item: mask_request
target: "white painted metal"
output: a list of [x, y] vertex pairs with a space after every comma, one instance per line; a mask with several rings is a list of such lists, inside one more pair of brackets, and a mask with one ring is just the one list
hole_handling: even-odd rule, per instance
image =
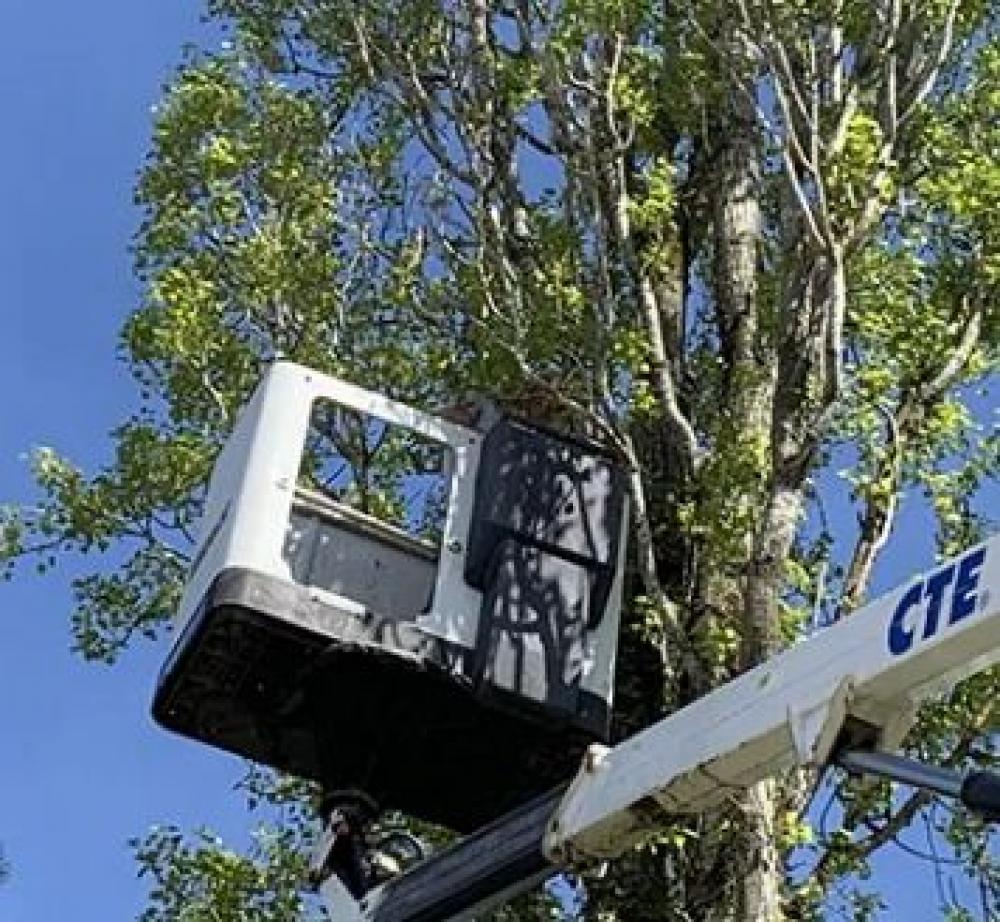
[[734, 680], [614, 748], [593, 746], [552, 820], [546, 838], [546, 852], [555, 864], [577, 857], [614, 857], [647, 833], [650, 799], [669, 813], [698, 813], [761, 779], [795, 764], [823, 766], [846, 715], [867, 723], [877, 732], [876, 748], [896, 748], [919, 701], [1000, 660], [1000, 536], [917, 579]]
[[[416, 623], [422, 631], [470, 650], [476, 647], [483, 594], [464, 580], [466, 545], [473, 510], [482, 436], [478, 431], [450, 422], [294, 363], [280, 361], [271, 366], [238, 420], [212, 474], [199, 533], [199, 542], [175, 623], [174, 638], [179, 638], [213, 580], [225, 568], [240, 567], [285, 580], [293, 580], [294, 545], [308, 540], [307, 521], [292, 511], [324, 505], [324, 521], [339, 517], [364, 519], [362, 514], [295, 487], [313, 403], [321, 398], [407, 429], [448, 448], [449, 489], [430, 609], [416, 615]], [[584, 634], [579, 686], [611, 703], [628, 522], [625, 510], [617, 572], [600, 625]], [[426, 554], [418, 541], [385, 525], [373, 530], [374, 540], [385, 545], [383, 557], [389, 556], [395, 543], [417, 559], [396, 567], [398, 591], [406, 591], [420, 574], [409, 574]], [[312, 586], [311, 592], [342, 610], [363, 613], [364, 604], [349, 594]], [[415, 590], [412, 604], [419, 611], [428, 593]], [[378, 591], [389, 599], [393, 587], [388, 584]], [[366, 550], [359, 540], [355, 552]]]
[[[270, 368], [240, 417], [212, 475], [201, 527], [199, 543], [175, 625], [178, 639], [213, 579], [225, 568], [241, 567], [286, 580], [291, 578], [289, 563], [282, 552], [295, 496], [299, 463], [314, 400], [325, 399], [410, 430], [450, 448], [453, 467], [436, 578], [433, 607], [416, 620], [422, 630], [470, 649], [475, 647], [482, 594], [466, 584], [463, 574], [465, 545], [472, 511], [481, 439], [479, 432], [433, 416], [364, 389], [289, 362], [277, 362]], [[344, 610], [361, 610], [356, 601], [316, 589]]]
[[618, 635], [620, 631], [620, 610], [626, 566], [626, 553], [628, 548], [629, 508], [626, 504], [623, 511], [619, 547], [614, 580], [609, 593], [607, 608], [601, 622], [594, 631], [587, 631], [584, 636], [585, 650], [585, 663], [581, 675], [580, 686], [612, 704], [614, 683]]
[[356, 900], [335, 874], [331, 874], [320, 884], [318, 891], [322, 902], [327, 912], [329, 919], [338, 922], [363, 922], [367, 918], [366, 911], [369, 907], [368, 902]]

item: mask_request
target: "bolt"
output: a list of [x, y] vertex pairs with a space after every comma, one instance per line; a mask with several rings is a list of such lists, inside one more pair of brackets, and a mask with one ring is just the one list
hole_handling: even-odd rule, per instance
[[595, 773], [600, 767], [606, 752], [604, 748], [598, 745], [592, 745], [586, 750], [583, 762], [584, 771], [591, 773]]

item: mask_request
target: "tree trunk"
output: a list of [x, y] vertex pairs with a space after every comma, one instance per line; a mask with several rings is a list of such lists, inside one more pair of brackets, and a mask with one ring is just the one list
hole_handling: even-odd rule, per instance
[[[780, 644], [778, 600], [783, 583], [784, 563], [794, 537], [801, 499], [797, 492], [771, 491], [771, 501], [760, 510], [772, 473], [766, 461], [771, 454], [776, 370], [774, 351], [761, 319], [758, 285], [762, 231], [760, 202], [760, 157], [757, 122], [752, 100], [738, 88], [733, 88], [715, 134], [726, 141], [719, 158], [720, 168], [713, 192], [715, 298], [721, 351], [724, 362], [724, 396], [730, 415], [729, 436], [733, 449], [748, 468], [742, 496], [731, 497], [734, 503], [748, 504], [748, 527], [739, 537], [741, 560], [727, 559], [725, 573], [716, 574], [709, 584], [710, 604], [740, 619], [741, 642], [738, 669], [748, 669], [772, 655]], [[782, 858], [777, 843], [778, 783], [770, 780], [752, 786], [739, 800], [735, 816], [739, 833], [721, 846], [729, 855], [733, 886], [721, 889], [708, 915], [709, 919], [771, 922], [781, 919]]]

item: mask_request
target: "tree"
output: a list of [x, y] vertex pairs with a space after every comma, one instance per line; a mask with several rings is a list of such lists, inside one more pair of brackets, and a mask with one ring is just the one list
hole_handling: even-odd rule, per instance
[[[114, 433], [115, 459], [95, 475], [44, 449], [34, 458], [41, 502], [5, 513], [3, 555], [10, 563], [39, 554], [43, 568], [64, 554], [113, 552], [116, 563], [78, 581], [73, 633], [83, 656], [111, 663], [137, 634], [155, 635], [173, 610], [211, 462], [264, 363], [279, 353], [431, 409], [473, 390], [607, 442], [629, 466], [634, 530], [615, 729], [622, 736], [684, 704], [803, 635], [813, 621], [848, 617], [864, 598], [903, 503], [927, 505], [942, 555], [966, 546], [984, 532], [974, 497], [1000, 466], [1000, 442], [975, 409], [1000, 360], [998, 217], [1000, 64], [996, 6], [981, 0], [766, 0], [433, 2], [429, 0], [212, 0], [209, 13], [234, 34], [223, 50], [191, 54], [166, 92], [136, 196], [145, 213], [135, 252], [147, 297], [123, 328], [122, 348], [139, 384], [139, 410]], [[815, 780], [796, 776], [761, 783], [720, 812], [665, 828], [600, 879], [581, 869], [595, 919], [812, 919], [839, 899], [858, 918], [869, 917], [878, 898], [852, 891], [870, 856], [918, 818], [934, 824], [996, 908], [999, 877], [982, 827], [963, 815], [942, 815], [924, 794], [894, 801], [885, 788], [838, 787], [840, 829], [813, 829], [804, 813]], [[937, 762], [989, 764], [999, 675], [987, 672], [924, 712], [907, 745]], [[857, 531], [830, 528], [823, 509], [839, 491], [857, 510]], [[175, 844], [140, 854], [164, 875], [192, 849]], [[272, 892], [266, 874], [249, 889]]]

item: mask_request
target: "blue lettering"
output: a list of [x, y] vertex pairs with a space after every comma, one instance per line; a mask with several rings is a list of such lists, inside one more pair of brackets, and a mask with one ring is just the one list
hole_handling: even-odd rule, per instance
[[929, 602], [926, 611], [924, 626], [922, 637], [926, 640], [934, 636], [937, 630], [942, 603], [945, 591], [952, 581], [954, 574], [954, 565], [947, 567], [930, 577], [927, 581], [924, 596]]
[[892, 655], [898, 655], [907, 651], [913, 643], [913, 629], [905, 626], [904, 619], [909, 611], [920, 603], [922, 597], [923, 583], [918, 583], [909, 589], [899, 602], [890, 624], [889, 633], [889, 647]]
[[954, 624], [975, 612], [978, 599], [977, 591], [985, 558], [985, 548], [981, 547], [968, 554], [956, 564], [947, 565], [926, 579], [910, 587], [900, 599], [889, 625], [888, 636], [889, 649], [894, 656], [908, 652], [913, 644], [916, 626], [906, 624], [911, 611], [924, 603], [922, 640], [928, 640], [934, 637], [939, 630], [944, 599], [949, 587], [952, 587], [948, 624]]
[[977, 598], [976, 593], [979, 584], [980, 570], [985, 558], [985, 548], [981, 547], [967, 556], [960, 562], [953, 592], [949, 623], [953, 624], [971, 614], [975, 611]]

